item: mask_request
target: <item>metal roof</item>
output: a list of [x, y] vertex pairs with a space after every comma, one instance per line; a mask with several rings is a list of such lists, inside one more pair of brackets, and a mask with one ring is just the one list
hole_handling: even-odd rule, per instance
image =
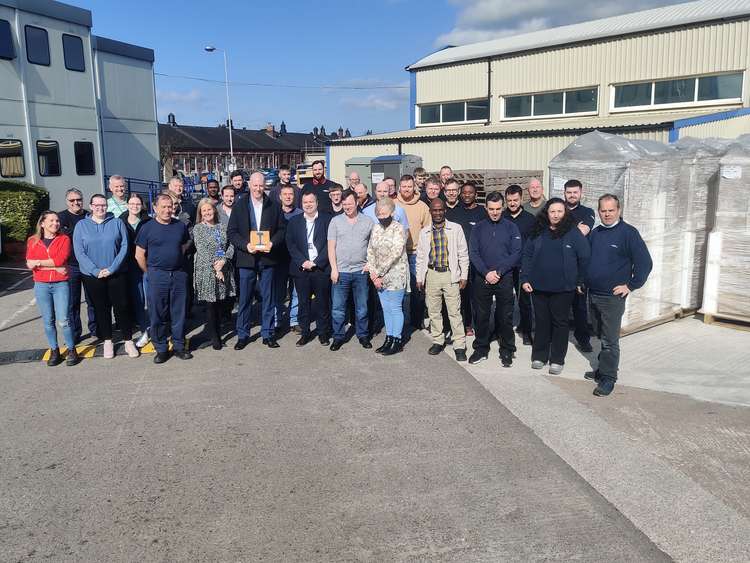
[[511, 36], [455, 47], [449, 47], [429, 55], [407, 67], [407, 71], [421, 68], [479, 59], [600, 39], [704, 22], [750, 16], [750, 0], [702, 0], [642, 11], [570, 25]]
[[155, 59], [153, 50], [148, 48], [138, 46], [99, 36], [92, 36], [92, 43], [94, 50], [111, 53], [125, 57], [153, 63]]
[[[323, 143], [330, 137], [316, 138], [310, 133], [293, 133], [278, 134], [273, 137], [269, 135], [263, 130], [240, 129], [234, 128], [232, 132], [233, 147], [235, 151], [299, 152], [314, 149], [323, 150]], [[182, 151], [206, 152], [229, 151], [228, 132], [225, 127], [211, 127], [159, 124], [158, 128], [160, 145], [170, 145], [173, 150]]]
[[623, 130], [663, 130], [670, 129], [676, 121], [695, 118], [715, 114], [715, 108], [699, 112], [688, 113], [676, 111], [634, 115], [618, 115], [602, 117], [580, 118], [563, 118], [505, 122], [501, 124], [487, 126], [481, 125], [424, 127], [374, 135], [369, 135], [329, 141], [329, 145], [373, 144], [383, 142], [424, 142], [448, 138], [465, 139], [511, 136], [520, 137], [550, 134], [578, 134], [596, 129], [608, 131]]
[[92, 28], [92, 15], [90, 11], [85, 9], [51, 0], [0, 0], [0, 4], [12, 8], [84, 26]]

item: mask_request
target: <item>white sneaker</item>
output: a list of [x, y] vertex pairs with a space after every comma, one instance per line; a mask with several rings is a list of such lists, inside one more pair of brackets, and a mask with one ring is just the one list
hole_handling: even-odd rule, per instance
[[536, 360], [538, 361], [532, 361], [531, 368], [537, 370], [538, 370], [543, 368], [545, 364], [544, 362]]
[[138, 350], [132, 340], [129, 340], [124, 343], [124, 347], [126, 352], [130, 358], [137, 358], [140, 354]]
[[114, 348], [112, 340], [105, 340], [103, 344], [103, 357], [106, 359], [110, 359], [114, 358]]
[[150, 340], [148, 332], [148, 330], [145, 330], [135, 344], [136, 348], [142, 348], [148, 344]]
[[563, 370], [563, 365], [551, 363], [550, 365], [549, 372], [550, 375], [559, 375]]

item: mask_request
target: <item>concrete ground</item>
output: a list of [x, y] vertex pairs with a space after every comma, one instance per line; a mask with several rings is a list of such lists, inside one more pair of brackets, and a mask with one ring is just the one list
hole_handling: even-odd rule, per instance
[[3, 560], [104, 561], [323, 561], [440, 560], [473, 561], [577, 559], [587, 561], [746, 561], [750, 548], [750, 410], [750, 375], [746, 372], [747, 334], [687, 319], [624, 338], [622, 380], [611, 397], [599, 400], [591, 395], [592, 384], [580, 379], [590, 360], [571, 348], [563, 377], [551, 377], [529, 370], [528, 347], [520, 347], [514, 368], [502, 369], [496, 357], [476, 366], [455, 363], [450, 352], [434, 357], [427, 356], [428, 339], [417, 333], [402, 356], [384, 359], [352, 342], [334, 354], [314, 342], [299, 351], [288, 335], [274, 351], [253, 343], [244, 351], [200, 349], [192, 361], [155, 366], [149, 357], [86, 360], [78, 366], [49, 368], [29, 358], [44, 345], [40, 321], [23, 273], [0, 270], [0, 491], [0, 548]]

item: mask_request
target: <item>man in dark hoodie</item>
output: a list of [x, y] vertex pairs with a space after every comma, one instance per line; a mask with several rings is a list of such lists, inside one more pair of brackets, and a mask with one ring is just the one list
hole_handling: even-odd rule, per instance
[[591, 232], [591, 257], [586, 276], [595, 328], [601, 341], [598, 370], [584, 374], [587, 379], [594, 379], [598, 385], [592, 394], [605, 397], [611, 393], [616, 382], [619, 363], [619, 335], [627, 297], [633, 291], [645, 285], [652, 267], [652, 261], [648, 250], [637, 229], [621, 220], [620, 200], [615, 195], [605, 194], [599, 198], [598, 211], [602, 223]]

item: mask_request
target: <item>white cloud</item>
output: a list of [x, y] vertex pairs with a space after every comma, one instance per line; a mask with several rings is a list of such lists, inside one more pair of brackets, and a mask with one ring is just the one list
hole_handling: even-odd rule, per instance
[[626, 3], [616, 0], [568, 0], [564, 2], [557, 0], [524, 0], [520, 2], [513, 0], [450, 0], [460, 8], [456, 23], [450, 31], [439, 36], [434, 45], [439, 48], [449, 45], [460, 45], [487, 40], [590, 20], [628, 13], [671, 4], [683, 2], [685, 0], [632, 0]]
[[[404, 109], [408, 104], [409, 95], [408, 82], [401, 82], [393, 85], [401, 88], [385, 89], [374, 91], [365, 91], [348, 94], [340, 99], [340, 103], [346, 107], [358, 109], [366, 109], [378, 111], [391, 111]], [[346, 83], [347, 86], [366, 87], [381, 86], [385, 84], [384, 82], [376, 79], [354, 79]]]
[[187, 91], [165, 90], [157, 89], [156, 94], [157, 101], [166, 103], [187, 104], [199, 104], [205, 101], [205, 96], [200, 90], [194, 89]]

